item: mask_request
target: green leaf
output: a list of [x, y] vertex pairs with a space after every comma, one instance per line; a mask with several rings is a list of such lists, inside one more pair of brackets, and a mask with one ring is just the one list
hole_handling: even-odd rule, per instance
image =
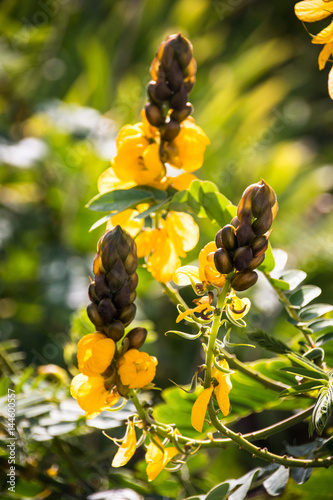
[[312, 381], [311, 382], [307, 382], [302, 384], [296, 385], [293, 386], [281, 392], [279, 396], [281, 397], [292, 396], [309, 392], [310, 391], [321, 388], [322, 386], [323, 385], [318, 382]]
[[321, 374], [312, 370], [307, 369], [302, 367], [284, 367], [280, 369], [282, 370], [280, 371], [284, 371], [288, 373], [299, 375], [299, 376], [314, 380], [319, 380], [326, 381], [327, 383], [328, 377], [325, 373], [326, 377]]
[[263, 482], [263, 486], [264, 486], [268, 494], [272, 496], [276, 496], [281, 495], [287, 484], [289, 477], [289, 469], [281, 465], [274, 473]]
[[135, 220], [140, 220], [145, 218], [155, 211], [159, 210], [165, 205], [167, 205], [168, 201], [167, 199], [158, 203], [151, 205], [148, 209], [143, 212], [139, 213], [134, 219]]
[[314, 333], [316, 333], [320, 332], [322, 335], [326, 333], [330, 333], [333, 332], [333, 319], [323, 319], [321, 320], [315, 321], [307, 325]]
[[165, 333], [165, 335], [168, 335], [170, 333], [176, 334], [177, 335], [188, 340], [194, 340], [199, 338], [202, 334], [203, 333], [201, 329], [196, 335], [195, 333], [195, 335], [187, 333], [174, 330], [170, 330]]
[[321, 293], [321, 289], [317, 286], [311, 285], [304, 285], [298, 290], [289, 296], [289, 301], [293, 306], [302, 308], [308, 304], [313, 300], [318, 297]]
[[115, 215], [114, 213], [111, 213], [107, 215], [98, 220], [90, 227], [89, 232], [90, 232], [99, 227], [108, 221], [111, 217]]
[[329, 333], [328, 333], [320, 335], [315, 341], [315, 343], [318, 347], [319, 346], [323, 345], [332, 340], [333, 340], [333, 332]]
[[285, 344], [285, 343], [278, 339], [259, 330], [255, 332], [248, 333], [248, 337], [255, 342], [260, 346], [269, 350], [272, 352], [280, 354], [285, 354], [293, 351]]
[[328, 387], [323, 387], [319, 393], [315, 407], [313, 411], [312, 416], [311, 422], [309, 427], [309, 431], [310, 437], [313, 433], [315, 429], [319, 435], [321, 435], [332, 412], [333, 406], [333, 383], [331, 382]]
[[305, 357], [298, 355], [300, 354], [294, 353], [292, 353], [287, 355], [290, 360], [297, 365], [303, 367], [321, 374], [322, 376], [327, 377], [327, 375], [325, 371], [324, 371], [319, 367], [310, 361]]
[[246, 497], [252, 483], [257, 477], [258, 475], [262, 470], [263, 469], [258, 468], [251, 471], [247, 474], [245, 475], [241, 478], [236, 481], [240, 483], [240, 485], [233, 493], [228, 496], [228, 500], [244, 500]]
[[305, 279], [307, 275], [304, 271], [296, 269], [294, 270], [289, 270], [283, 273], [280, 277], [280, 279], [287, 282], [290, 286], [290, 290], [294, 289]]
[[272, 250], [271, 244], [269, 243], [267, 249], [265, 253], [265, 258], [263, 262], [258, 268], [259, 270], [263, 272], [270, 273], [275, 267], [275, 261]]
[[220, 193], [216, 185], [209, 181], [194, 180], [188, 190], [176, 193], [169, 204], [168, 209], [177, 211], [190, 212], [200, 217], [208, 217], [211, 221], [215, 221], [221, 226], [227, 225], [236, 214], [236, 209], [226, 197]]
[[329, 304], [315, 304], [306, 307], [300, 311], [299, 315], [302, 320], [306, 322], [319, 317], [333, 310], [333, 306]]
[[95, 211], [116, 212], [118, 213], [129, 208], [135, 208], [139, 203], [150, 202], [156, 200], [161, 200], [161, 196], [165, 198], [167, 197], [167, 193], [154, 189], [146, 187], [148, 188], [133, 188], [125, 190], [116, 190], [105, 193], [99, 194], [92, 199], [86, 206], [91, 210]]
[[272, 278], [270, 278], [270, 281], [274, 287], [280, 289], [284, 291], [288, 291], [290, 288], [290, 287], [289, 283], [280, 279]]
[[229, 489], [229, 483], [228, 485], [227, 481], [216, 486], [210, 490], [205, 498], [205, 500], [223, 500], [227, 498], [227, 494]]
[[323, 360], [325, 356], [325, 352], [322, 348], [316, 347], [315, 347], [306, 352], [303, 356], [304, 357], [311, 361], [318, 360], [322, 361]]

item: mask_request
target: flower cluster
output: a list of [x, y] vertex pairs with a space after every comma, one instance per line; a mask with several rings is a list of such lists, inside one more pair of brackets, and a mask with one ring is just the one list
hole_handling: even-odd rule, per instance
[[89, 296], [92, 302], [87, 309], [88, 315], [98, 331], [84, 336], [78, 343], [78, 366], [80, 373], [74, 377], [71, 386], [71, 394], [86, 413], [86, 418], [93, 418], [102, 411], [116, 404], [120, 397], [126, 397], [131, 389], [143, 388], [152, 382], [155, 375], [157, 362], [156, 358], [139, 351], [147, 336], [147, 331], [139, 326], [131, 330], [123, 339], [121, 345], [117, 347], [117, 342], [124, 336], [125, 328], [134, 319], [136, 308], [134, 301], [136, 295], [135, 291], [138, 279], [135, 271], [137, 266], [136, 245], [130, 236], [118, 226], [113, 230], [107, 232], [98, 243], [98, 249], [93, 266], [96, 280], [89, 285]]
[[[142, 122], [122, 127], [116, 139], [117, 152], [111, 163], [111, 167], [102, 173], [97, 184], [100, 193], [133, 188], [137, 186], [147, 186], [164, 191], [170, 189], [170, 193], [187, 189], [196, 177], [193, 173], [202, 166], [204, 153], [209, 140], [203, 130], [195, 124], [194, 119], [189, 116], [193, 108], [187, 100], [195, 81], [196, 64], [192, 54], [192, 45], [182, 34], [169, 36], [160, 46], [151, 66], [151, 79], [147, 88], [149, 101], [142, 112]], [[139, 256], [147, 258], [147, 268], [157, 280], [164, 283], [170, 280], [175, 270], [180, 264], [179, 257], [185, 257], [187, 251], [191, 250], [197, 243], [198, 228], [190, 215], [172, 212], [167, 214], [165, 221], [161, 216], [163, 212], [158, 212], [158, 222], [153, 231], [146, 230], [142, 238], [138, 237]], [[145, 218], [137, 219], [138, 215], [150, 206], [144, 203], [134, 208], [130, 208], [109, 218], [107, 227], [110, 229], [119, 224], [135, 238], [142, 230]], [[185, 234], [184, 223], [188, 228]], [[171, 228], [173, 220], [175, 229]]]
[[[305, 0], [298, 2], [295, 6], [295, 11], [297, 18], [304, 22], [314, 22], [322, 20], [333, 14], [333, 1], [327, 0]], [[311, 39], [313, 44], [319, 44], [324, 46], [319, 55], [318, 61], [320, 70], [324, 69], [326, 63], [333, 54], [333, 21], [327, 27], [323, 29], [315, 36]], [[333, 66], [329, 72], [328, 83], [328, 89], [331, 99], [333, 99]]]
[[268, 232], [277, 213], [278, 207], [275, 191], [262, 179], [259, 183], [250, 185], [244, 192], [237, 208], [237, 216], [228, 224], [218, 231], [215, 240], [218, 247], [213, 256], [216, 269], [224, 275], [237, 271], [233, 276], [231, 282], [232, 288], [237, 291], [242, 291], [247, 289], [254, 285], [258, 278], [257, 274], [254, 270], [261, 265], [265, 258], [265, 253], [268, 247]]

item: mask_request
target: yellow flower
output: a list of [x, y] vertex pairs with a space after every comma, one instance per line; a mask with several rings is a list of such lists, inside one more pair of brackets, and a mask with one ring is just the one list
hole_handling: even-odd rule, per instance
[[132, 420], [128, 421], [127, 431], [126, 435], [122, 443], [113, 459], [112, 463], [112, 467], [119, 467], [123, 466], [131, 459], [134, 454], [136, 450], [136, 442], [137, 444], [136, 437], [135, 426]]
[[181, 123], [181, 128], [179, 134], [173, 141], [164, 144], [164, 150], [167, 155], [168, 160], [167, 160], [170, 165], [176, 168], [182, 169], [188, 172], [192, 172], [198, 169], [202, 166], [206, 147], [210, 142], [203, 129], [196, 125], [193, 118], [189, 117]]
[[156, 280], [165, 283], [171, 280], [175, 271], [181, 264], [179, 256], [185, 257], [187, 252], [192, 249], [196, 245], [199, 238], [199, 229], [191, 216], [184, 213], [170, 211], [165, 220], [161, 220], [159, 229], [145, 229], [136, 239], [138, 257], [146, 257], [148, 270]]
[[226, 276], [218, 272], [214, 264], [214, 254], [217, 249], [215, 242], [210, 242], [199, 252], [199, 269], [195, 266], [184, 266], [177, 269], [174, 274], [173, 281], [179, 286], [184, 286], [192, 284], [193, 288], [198, 290], [203, 291], [210, 285], [214, 285], [221, 288], [225, 285]]
[[[216, 398], [220, 409], [223, 415], [228, 416], [230, 409], [230, 403], [228, 395], [232, 387], [229, 375], [213, 367], [212, 370], [212, 377], [216, 382], [213, 379], [211, 386], [201, 391], [192, 408], [191, 417], [191, 424], [198, 432], [202, 432], [205, 417], [208, 405], [212, 395], [213, 391], [215, 391]], [[225, 369], [230, 369], [227, 362], [225, 359], [219, 362], [220, 366]]]
[[233, 291], [229, 296], [230, 301], [228, 302], [227, 303], [226, 310], [227, 308], [227, 314], [232, 318], [237, 321], [237, 320], [242, 318], [249, 312], [251, 305], [251, 303], [249, 299], [245, 297], [241, 299], [241, 298], [237, 297], [235, 293]]
[[203, 297], [199, 299], [194, 299], [193, 302], [198, 305], [195, 308], [189, 309], [178, 315], [176, 322], [177, 323], [188, 316], [196, 312], [200, 313], [202, 318], [205, 319], [210, 319], [208, 318], [212, 315], [208, 314], [214, 311], [214, 307], [211, 306], [214, 296], [212, 292], [208, 292], [208, 295]]
[[156, 358], [147, 354], [147, 353], [138, 351], [137, 349], [129, 349], [118, 361], [118, 371], [122, 384], [129, 387], [131, 389], [144, 387], [152, 381], [155, 375], [156, 369], [158, 362]]
[[120, 396], [115, 389], [110, 393], [105, 387], [103, 377], [98, 375], [91, 377], [81, 373], [72, 379], [71, 388], [71, 394], [77, 401], [79, 405], [86, 413], [86, 418], [91, 419], [98, 415], [99, 413], [113, 405], [117, 402]]
[[103, 373], [110, 365], [115, 352], [115, 342], [101, 333], [97, 332], [83, 336], [78, 344], [78, 352], [77, 354], [79, 370], [85, 375], [92, 377]]
[[[149, 445], [145, 457], [147, 463], [146, 472], [148, 477], [148, 481], [154, 480], [157, 476], [165, 467], [179, 452], [177, 448], [173, 447], [163, 448], [162, 444], [158, 438], [154, 436], [154, 440]], [[154, 443], [157, 441], [158, 445]]]
[[134, 219], [140, 214], [149, 208], [149, 204], [143, 203], [136, 207], [136, 210], [132, 209], [128, 209], [121, 212], [113, 216], [108, 220], [107, 225], [107, 230], [110, 230], [114, 228], [119, 225], [133, 237], [131, 238], [135, 238], [142, 228], [144, 223], [144, 219], [138, 220]]

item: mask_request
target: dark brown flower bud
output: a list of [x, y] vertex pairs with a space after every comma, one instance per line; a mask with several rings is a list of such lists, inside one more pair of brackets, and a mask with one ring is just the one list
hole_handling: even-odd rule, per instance
[[132, 293], [130, 289], [130, 283], [127, 281], [118, 292], [116, 292], [113, 298], [113, 301], [117, 309], [122, 309], [128, 305], [131, 301], [130, 300], [131, 293]]
[[184, 83], [187, 93], [190, 93], [193, 88], [193, 87], [195, 83], [195, 75], [188, 77], [184, 79]]
[[223, 248], [218, 248], [218, 249], [214, 254], [214, 263], [217, 270], [219, 272], [222, 274], [229, 274], [233, 269], [233, 265], [231, 257], [228, 251]]
[[255, 237], [256, 236], [252, 228], [251, 223], [251, 217], [243, 217], [243, 218], [236, 230], [237, 243], [239, 247], [241, 247], [250, 243]]
[[155, 91], [156, 91], [156, 82], [153, 80], [151, 80], [147, 85], [147, 92], [149, 99], [152, 103], [159, 104], [160, 104], [161, 100], [157, 98]]
[[193, 111], [193, 107], [191, 103], [187, 102], [185, 107], [183, 107], [183, 109], [178, 110], [173, 110], [170, 116], [171, 120], [174, 120], [180, 123], [186, 119], [192, 112]]
[[127, 338], [129, 341], [129, 348], [133, 348], [138, 349], [143, 345], [146, 339], [148, 333], [146, 329], [141, 327], [137, 327], [133, 329], [132, 329], [126, 336], [124, 340]]
[[227, 224], [222, 228], [221, 233], [221, 237], [223, 245], [224, 248], [231, 251], [237, 248], [237, 243], [236, 232], [235, 228], [231, 224]]
[[172, 141], [179, 134], [180, 130], [180, 125], [177, 121], [171, 120], [169, 122], [162, 126], [160, 130], [161, 136], [161, 138], [165, 141]]
[[108, 284], [110, 288], [113, 293], [118, 291], [124, 283], [128, 277], [125, 267], [120, 257], [112, 267], [109, 273], [106, 275]]
[[170, 70], [166, 72], [166, 79], [168, 82], [170, 88], [173, 92], [177, 92], [180, 88], [183, 82], [183, 74], [180, 68], [179, 64], [177, 60], [174, 60], [173, 62]]
[[106, 298], [105, 298], [100, 301], [100, 302], [98, 306], [98, 312], [103, 321], [104, 324], [110, 324], [117, 314], [117, 310], [116, 308], [110, 299]]
[[118, 375], [117, 384], [117, 391], [120, 396], [125, 397], [126, 397], [129, 391], [129, 386], [127, 386], [123, 385], [119, 376]]
[[135, 242], [124, 262], [124, 264], [126, 271], [128, 275], [132, 275], [136, 270], [138, 265], [138, 261], [136, 249], [136, 245]]
[[116, 383], [117, 379], [117, 372], [115, 364], [113, 362], [103, 373], [104, 383], [105, 389], [109, 391]]
[[166, 101], [171, 97], [172, 93], [171, 89], [168, 86], [165, 80], [165, 78], [159, 77], [157, 80], [156, 85], [154, 90], [154, 94], [158, 100], [162, 101]]
[[268, 207], [272, 207], [276, 201], [276, 195], [273, 189], [262, 179], [258, 185], [259, 189], [252, 195], [252, 210], [254, 217], [259, 217]]
[[161, 109], [156, 105], [158, 104], [147, 103], [144, 108], [147, 119], [152, 126], [156, 127], [160, 127], [164, 122], [164, 118]]
[[265, 254], [262, 254], [262, 255], [255, 257], [251, 260], [249, 264], [247, 269], [249, 270], [253, 270], [260, 266], [264, 260], [265, 258]]
[[222, 236], [222, 229], [221, 229], [216, 233], [215, 240], [215, 241], [217, 248], [223, 248], [224, 246], [223, 247]]
[[96, 304], [92, 303], [87, 306], [87, 313], [90, 320], [96, 327], [100, 327], [104, 324], [103, 320], [100, 315], [98, 311], [98, 307]]
[[243, 217], [253, 216], [252, 215], [252, 197], [253, 195], [259, 188], [258, 184], [252, 184], [245, 189], [243, 193], [240, 201], [237, 208], [237, 216], [240, 221], [241, 221]]
[[231, 220], [230, 224], [236, 228], [237, 230], [238, 225], [239, 227], [240, 222], [237, 216], [235, 217]]
[[106, 278], [107, 277], [103, 274], [99, 273], [95, 275], [95, 291], [98, 298], [100, 300], [105, 297], [109, 297], [110, 295], [110, 291]]
[[242, 246], [244, 247], [237, 248], [237, 249], [234, 253], [233, 257], [233, 261], [235, 268], [239, 271], [244, 271], [248, 266], [250, 262], [253, 258], [253, 254], [252, 249], [248, 246]]
[[[113, 265], [117, 260], [119, 257], [116, 246], [116, 242], [111, 240], [108, 244], [104, 246], [104, 248], [101, 252], [101, 258], [103, 266], [106, 271], [110, 270]], [[97, 274], [96, 271], [95, 274]]]
[[95, 287], [95, 283], [93, 282], [89, 284], [88, 290], [88, 294], [90, 301], [95, 303], [97, 304], [99, 303], [99, 299], [96, 293]]
[[129, 281], [130, 287], [130, 291], [132, 292], [136, 289], [138, 282], [138, 277], [137, 273], [134, 273], [131, 277], [130, 275]]
[[193, 47], [190, 41], [185, 37], [181, 34], [178, 34], [174, 41], [173, 42], [174, 51], [179, 63], [181, 68], [186, 68], [192, 59]]
[[239, 291], [243, 291], [249, 288], [254, 285], [257, 281], [258, 277], [257, 273], [254, 271], [242, 271], [244, 272], [239, 272], [234, 275], [231, 281], [231, 285], [234, 290]]
[[125, 327], [129, 325], [134, 318], [136, 313], [136, 304], [132, 303], [130, 304], [120, 311], [118, 318], [123, 323]]
[[175, 52], [174, 54], [174, 49], [172, 45], [172, 41], [170, 40], [165, 43], [162, 54], [160, 63], [164, 70], [166, 72], [170, 71], [174, 60]]
[[178, 92], [175, 93], [171, 98], [169, 102], [170, 106], [173, 110], [179, 110], [183, 109], [186, 105], [187, 101], [187, 93], [184, 85], [183, 82]]
[[251, 243], [251, 249], [252, 247], [254, 257], [258, 257], [265, 253], [268, 247], [268, 237], [266, 236], [259, 236], [254, 239]]
[[124, 324], [121, 321], [117, 320], [113, 321], [113, 322], [103, 329], [104, 333], [110, 338], [116, 342], [122, 338], [124, 334], [125, 330]]
[[260, 236], [267, 232], [270, 228], [272, 224], [273, 220], [272, 211], [270, 207], [268, 207], [252, 224], [253, 231], [254, 231], [257, 236]]

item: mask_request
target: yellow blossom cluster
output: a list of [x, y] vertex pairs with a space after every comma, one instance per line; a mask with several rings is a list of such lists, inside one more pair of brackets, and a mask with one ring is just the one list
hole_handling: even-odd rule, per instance
[[92, 419], [102, 411], [115, 405], [121, 396], [119, 389], [119, 383], [129, 389], [142, 388], [151, 382], [155, 375], [157, 359], [137, 349], [130, 349], [116, 359], [117, 348], [115, 342], [102, 333], [96, 332], [84, 336], [78, 343], [78, 352], [77, 356], [80, 373], [73, 378], [71, 385], [71, 393], [85, 413], [87, 418]]
[[[333, 1], [329, 0], [305, 0], [298, 2], [295, 6], [295, 11], [297, 18], [304, 22], [314, 22], [322, 20], [333, 14]], [[312, 41], [313, 44], [319, 44], [324, 46], [319, 55], [318, 61], [320, 70], [324, 69], [326, 63], [333, 54], [333, 21], [324, 29], [323, 29], [315, 36], [313, 36]], [[333, 66], [329, 72], [328, 83], [328, 89], [331, 99], [333, 99]]]

